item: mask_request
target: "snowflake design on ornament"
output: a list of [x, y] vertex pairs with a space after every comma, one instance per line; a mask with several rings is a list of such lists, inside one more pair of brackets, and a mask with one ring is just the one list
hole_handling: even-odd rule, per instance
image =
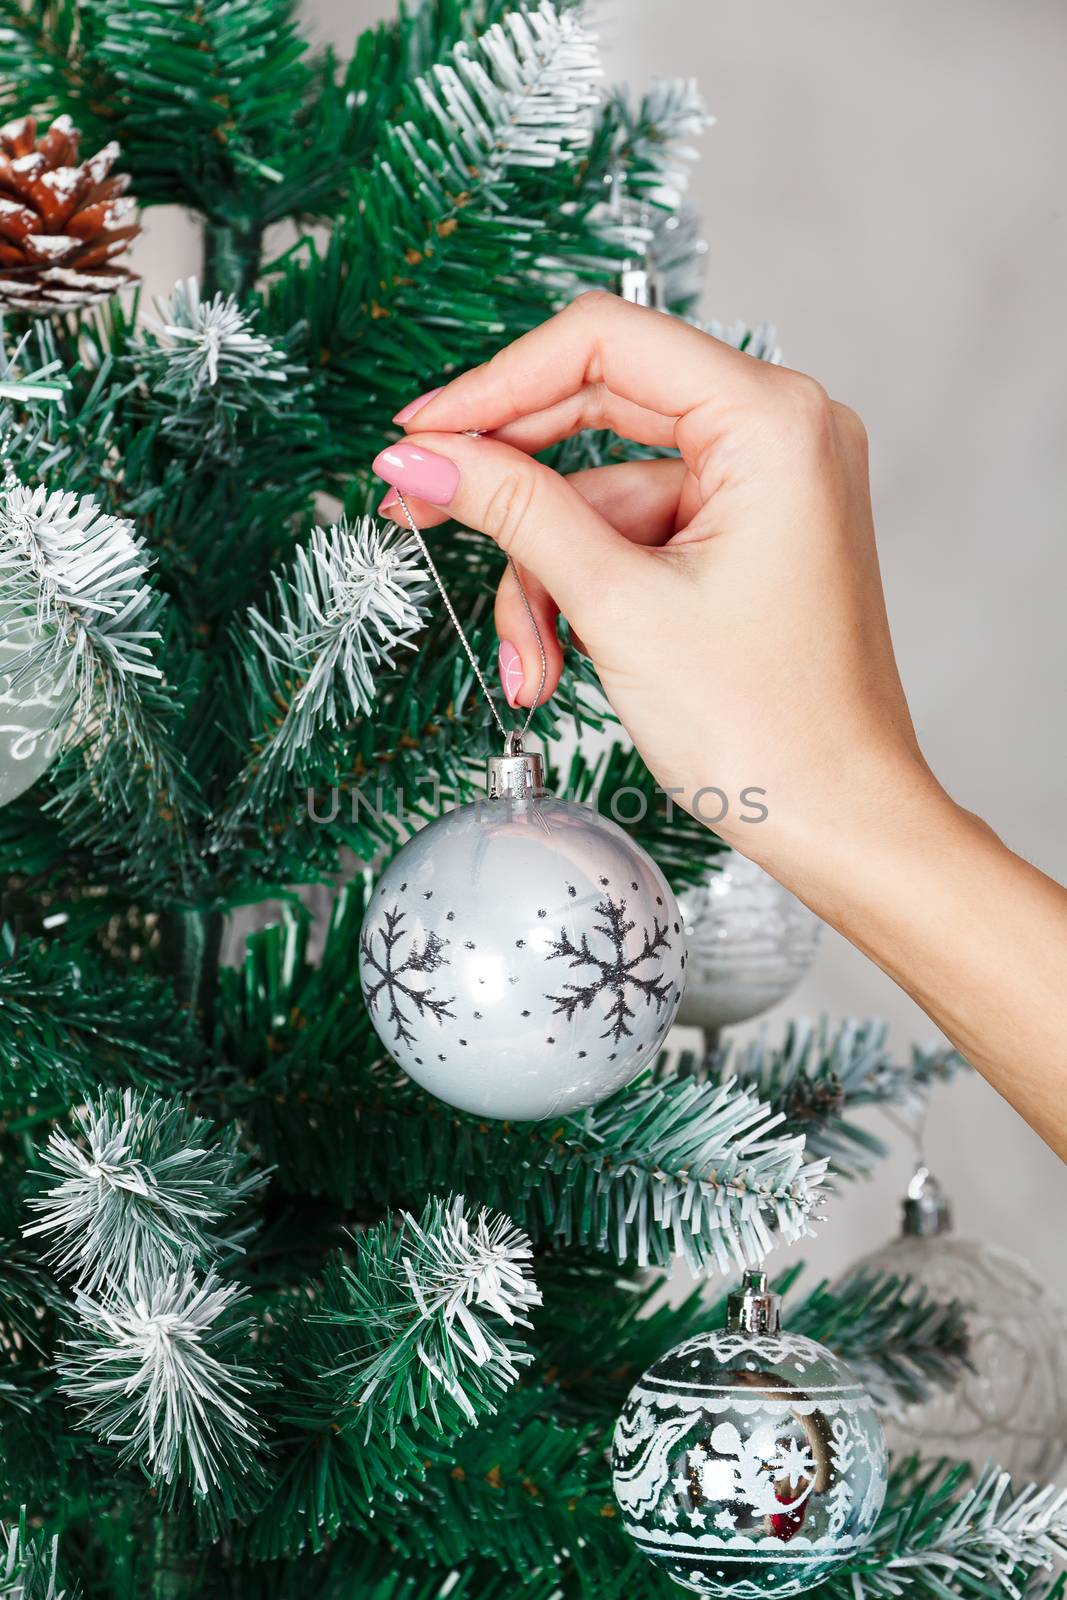
[[801, 1443], [793, 1436], [784, 1441], [780, 1441], [777, 1455], [772, 1468], [790, 1488], [803, 1485], [816, 1476], [816, 1465], [810, 1446]]
[[[361, 938], [361, 952], [364, 963], [364, 997], [369, 1010], [377, 1010], [380, 996], [388, 1007], [388, 1020], [394, 1025], [396, 1042], [414, 1043], [416, 1038], [411, 1026], [412, 1018], [403, 1008], [404, 1000], [415, 1006], [420, 1018], [430, 1013], [439, 1023], [445, 1018], [454, 1018], [454, 1013], [449, 1009], [455, 996], [444, 1000], [434, 996], [433, 985], [414, 987], [404, 979], [409, 974], [432, 974], [449, 963], [443, 953], [445, 942], [435, 932], [428, 932], [421, 947], [414, 941], [405, 958], [394, 966], [397, 947], [407, 935], [402, 926], [406, 913], [395, 907], [384, 912], [385, 926]], [[382, 948], [380, 957], [374, 947], [375, 935], [380, 939]]]
[[553, 944], [546, 959], [567, 958], [571, 969], [587, 967], [594, 969], [587, 983], [565, 983], [565, 993], [545, 995], [555, 1006], [554, 1014], [562, 1014], [572, 1021], [577, 1009], [588, 1010], [597, 999], [611, 1000], [603, 1019], [609, 1024], [601, 1036], [618, 1042], [633, 1033], [630, 1023], [636, 1014], [628, 1001], [643, 994], [646, 1006], [654, 1004], [658, 1013], [669, 1000], [672, 982], [661, 975], [661, 967], [652, 976], [640, 977], [635, 969], [656, 958], [660, 951], [671, 949], [667, 926], [654, 918], [652, 932], [644, 928], [642, 949], [627, 961], [625, 954], [625, 940], [636, 924], [626, 918], [626, 901], [605, 896], [594, 909], [603, 920], [594, 925], [594, 932], [606, 938], [611, 954], [599, 955], [590, 947], [588, 936], [583, 933], [577, 946], [565, 930]]

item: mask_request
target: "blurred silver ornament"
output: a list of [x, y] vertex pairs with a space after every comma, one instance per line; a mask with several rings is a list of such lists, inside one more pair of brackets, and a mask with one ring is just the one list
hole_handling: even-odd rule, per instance
[[406, 842], [376, 886], [361, 930], [359, 964], [364, 999], [379, 1038], [404, 1071], [429, 1092], [464, 1110], [496, 1118], [532, 1120], [579, 1110], [612, 1094], [653, 1061], [680, 1003], [686, 960], [680, 913], [669, 885], [651, 858], [615, 823], [588, 808], [555, 798], [544, 790], [542, 762], [513, 741], [506, 756], [490, 760], [489, 798], [453, 809]]
[[662, 279], [657, 271], [646, 263], [628, 263], [621, 271], [619, 279], [619, 295], [625, 300], [633, 304], [657, 310], [665, 309]]
[[814, 962], [823, 925], [820, 919], [755, 863], [732, 851], [716, 858], [718, 864], [708, 869], [702, 882], [679, 895], [690, 959], [685, 993], [677, 1022], [711, 1031], [749, 1019], [767, 1010], [795, 989]]
[[707, 1595], [786, 1596], [813, 1586], [854, 1555], [871, 1533], [885, 1497], [888, 1458], [882, 1427], [869, 1396], [844, 1362], [812, 1339], [779, 1331], [779, 1297], [768, 1291], [764, 1272], [750, 1271], [740, 1292], [730, 1297], [727, 1329], [695, 1335], [656, 1361], [631, 1391], [615, 1429], [612, 1459], [614, 1489], [628, 1534], [680, 1585]]
[[0, 491], [0, 804], [12, 800], [40, 777], [69, 735], [102, 718], [114, 726], [126, 685], [161, 676], [151, 657], [153, 593], [145, 581], [147, 562], [131, 521], [105, 511], [91, 495], [20, 484], [0, 439], [3, 482]]
[[969, 1372], [949, 1392], [937, 1391], [927, 1402], [911, 1406], [886, 1423], [890, 1447], [898, 1456], [919, 1452], [929, 1460], [942, 1454], [970, 1462], [977, 1469], [992, 1461], [1021, 1481], [1048, 1479], [1057, 1473], [1067, 1452], [1067, 1319], [1035, 1269], [1015, 1254], [984, 1241], [958, 1238], [953, 1232], [949, 1202], [926, 1166], [920, 1166], [909, 1185], [900, 1237], [857, 1264], [860, 1270], [907, 1276], [939, 1302], [957, 1298], [967, 1309]]
[[42, 776], [59, 752], [70, 716], [72, 699], [70, 674], [62, 668], [45, 665], [27, 675], [21, 670], [31, 650], [39, 651], [44, 640], [35, 615], [9, 602], [0, 602], [0, 807], [19, 796]]

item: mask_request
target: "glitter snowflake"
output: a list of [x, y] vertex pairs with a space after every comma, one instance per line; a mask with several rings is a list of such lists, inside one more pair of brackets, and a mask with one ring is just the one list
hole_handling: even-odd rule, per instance
[[801, 1485], [814, 1478], [816, 1471], [815, 1463], [810, 1447], [792, 1438], [781, 1442], [772, 1469], [791, 1487]]
[[416, 987], [406, 980], [410, 974], [432, 974], [448, 963], [443, 951], [445, 942], [432, 932], [428, 932], [421, 946], [413, 940], [407, 955], [397, 964], [398, 947], [407, 936], [402, 926], [406, 914], [396, 907], [385, 912], [385, 925], [375, 932], [381, 944], [381, 953], [376, 952], [374, 945], [375, 933], [365, 934], [360, 941], [364, 965], [363, 986], [367, 1007], [373, 1011], [381, 1004], [388, 1007], [388, 1020], [394, 1025], [396, 1042], [414, 1043], [416, 1036], [411, 1025], [414, 1019], [404, 1008], [405, 1001], [414, 1006], [420, 1017], [430, 1014], [440, 1022], [455, 1015], [449, 1008], [455, 997], [445, 1000], [435, 997], [432, 984]]
[[649, 976], [638, 976], [638, 969], [655, 959], [660, 951], [671, 948], [666, 926], [654, 918], [652, 933], [645, 927], [641, 948], [630, 959], [626, 959], [626, 940], [636, 924], [626, 918], [626, 901], [605, 896], [594, 908], [601, 921], [594, 925], [594, 932], [606, 938], [610, 952], [604, 955], [596, 954], [584, 932], [577, 946], [564, 930], [552, 946], [547, 959], [566, 958], [571, 969], [586, 967], [593, 969], [587, 983], [565, 983], [563, 994], [545, 996], [554, 1003], [555, 1011], [571, 1021], [579, 1008], [587, 1010], [599, 999], [609, 1002], [603, 1018], [608, 1025], [601, 1037], [610, 1037], [617, 1043], [634, 1031], [630, 1025], [636, 1013], [629, 1001], [643, 995], [646, 1006], [654, 1004], [658, 1013], [668, 1002], [672, 986], [659, 967]]

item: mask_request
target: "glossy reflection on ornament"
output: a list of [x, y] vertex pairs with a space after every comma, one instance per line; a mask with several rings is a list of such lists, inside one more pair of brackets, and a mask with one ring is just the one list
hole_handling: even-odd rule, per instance
[[732, 851], [718, 857], [701, 882], [679, 895], [690, 959], [686, 991], [677, 1021], [713, 1031], [757, 1016], [793, 991], [806, 974], [816, 956], [822, 925], [820, 919], [755, 863]]
[[[690, 1338], [656, 1362], [632, 1390], [616, 1427], [613, 1448], [613, 1482], [626, 1529], [642, 1550], [682, 1586], [708, 1595], [787, 1596], [808, 1588], [855, 1555], [872, 1530], [886, 1494], [887, 1455], [883, 1429], [870, 1399], [849, 1367], [816, 1341], [777, 1330], [777, 1297], [767, 1293], [765, 1275], [750, 1272], [747, 1291], [732, 1299], [729, 1327]], [[745, 1307], [763, 1307], [762, 1324], [745, 1315]]]
[[360, 980], [372, 1023], [392, 1057], [421, 1087], [458, 1108], [492, 1117], [533, 1120], [582, 1109], [615, 1092], [652, 1061], [677, 1013], [687, 964], [680, 914], [672, 892], [654, 861], [609, 818], [539, 791], [517, 798], [504, 795], [460, 807], [423, 828], [398, 853], [373, 892], [360, 938]]
[[15, 799], [41, 777], [58, 754], [63, 738], [63, 726], [69, 716], [70, 687], [69, 676], [61, 670], [40, 672], [30, 679], [13, 683], [16, 670], [30, 649], [42, 643], [42, 634], [35, 618], [21, 608], [0, 604], [0, 807]]

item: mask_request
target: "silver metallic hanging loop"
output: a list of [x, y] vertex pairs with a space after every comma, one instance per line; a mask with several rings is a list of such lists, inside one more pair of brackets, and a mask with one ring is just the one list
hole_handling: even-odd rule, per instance
[[492, 715], [505, 741], [505, 756], [512, 757], [522, 754], [522, 741], [529, 728], [534, 713], [541, 701], [547, 677], [547, 658], [541, 633], [518, 569], [512, 557], [508, 555], [508, 561], [515, 578], [538, 645], [541, 667], [537, 693], [520, 730], [509, 731], [504, 724], [477, 660], [421, 532], [417, 525], [403, 496], [398, 489], [393, 489], [400, 507], [424, 559], [483, 693]]

